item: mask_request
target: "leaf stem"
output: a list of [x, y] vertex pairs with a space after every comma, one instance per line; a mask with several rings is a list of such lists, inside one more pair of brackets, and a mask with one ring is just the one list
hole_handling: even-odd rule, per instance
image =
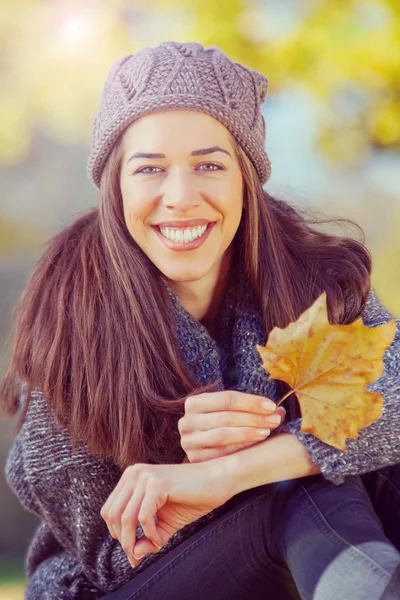
[[276, 405], [277, 407], [281, 405], [285, 399], [289, 397], [290, 395], [294, 393], [294, 391], [292, 388], [290, 391], [286, 393]]

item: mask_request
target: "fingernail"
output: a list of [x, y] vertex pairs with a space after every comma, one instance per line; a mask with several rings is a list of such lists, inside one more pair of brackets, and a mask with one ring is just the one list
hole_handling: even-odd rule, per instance
[[138, 557], [140, 556], [137, 556], [133, 553], [132, 552], [133, 557], [137, 560], [141, 560], [142, 556]]
[[266, 418], [267, 421], [272, 424], [278, 424], [281, 422], [281, 418], [279, 414], [275, 414]]
[[256, 432], [258, 436], [265, 437], [269, 435], [270, 433], [270, 429], [257, 429]]
[[275, 402], [266, 400], [264, 401], [262, 401], [261, 405], [263, 409], [270, 411], [274, 411], [276, 410], [276, 406]]

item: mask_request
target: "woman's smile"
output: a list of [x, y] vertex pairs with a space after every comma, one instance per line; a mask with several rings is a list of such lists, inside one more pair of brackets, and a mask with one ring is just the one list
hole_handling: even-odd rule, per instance
[[123, 137], [124, 155], [120, 179], [125, 221], [129, 232], [134, 240], [150, 260], [169, 281], [181, 284], [185, 281], [190, 286], [196, 281], [212, 290], [221, 273], [221, 269], [229, 268], [230, 247], [240, 224], [243, 207], [243, 178], [230, 133], [219, 121], [208, 115], [198, 112], [181, 110], [153, 112], [135, 120], [127, 129]]
[[215, 223], [211, 222], [207, 225], [199, 225], [196, 227], [187, 227], [183, 228], [173, 227], [165, 227], [155, 226], [153, 229], [157, 235], [157, 236], [167, 248], [176, 251], [186, 251], [193, 250], [204, 244], [204, 243], [208, 238]]

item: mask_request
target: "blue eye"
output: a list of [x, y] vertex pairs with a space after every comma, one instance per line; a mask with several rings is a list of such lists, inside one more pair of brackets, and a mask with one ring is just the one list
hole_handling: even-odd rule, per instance
[[148, 174], [152, 174], [155, 172], [153, 171], [148, 171], [148, 169], [160, 169], [157, 167], [152, 166], [148, 166], [146, 167], [142, 167], [142, 168], [137, 170], [136, 173]]
[[219, 165], [215, 163], [204, 163], [199, 167], [211, 166], [216, 168], [212, 169], [204, 169], [207, 171], [212, 172], [220, 170], [223, 170], [223, 168]]
[[[136, 171], [135, 173], [138, 174], [154, 174], [159, 172], [163, 170], [158, 167], [152, 166], [144, 166]], [[215, 172], [220, 170], [224, 170], [224, 168], [219, 165], [215, 163], [203, 163], [197, 168], [201, 169], [201, 167], [212, 167], [212, 169], [206, 168], [201, 170], [203, 170], [207, 172]]]

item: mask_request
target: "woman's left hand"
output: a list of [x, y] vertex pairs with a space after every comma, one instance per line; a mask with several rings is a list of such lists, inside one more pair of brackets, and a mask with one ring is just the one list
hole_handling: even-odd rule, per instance
[[[132, 566], [137, 566], [143, 556], [149, 553], [158, 551], [175, 532], [225, 503], [232, 496], [224, 482], [223, 459], [215, 459], [204, 463], [157, 465], [140, 463], [127, 467], [118, 483], [103, 506], [100, 512], [112, 536], [120, 542]], [[136, 527], [140, 523], [146, 536], [136, 540]], [[157, 515], [157, 525], [153, 518]]]

